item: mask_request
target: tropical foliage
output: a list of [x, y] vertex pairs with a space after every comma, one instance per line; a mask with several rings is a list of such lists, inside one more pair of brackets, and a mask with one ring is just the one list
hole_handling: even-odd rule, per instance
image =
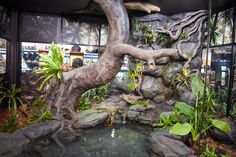
[[47, 82], [48, 81], [49, 81], [54, 77], [61, 81], [62, 77], [62, 68], [64, 61], [64, 53], [56, 44], [52, 43], [50, 49], [50, 51], [48, 55], [44, 55], [46, 54], [40, 56], [40, 59], [43, 64], [41, 65], [39, 69], [34, 71], [34, 73], [36, 73], [42, 75], [38, 80], [42, 80], [42, 82], [39, 88], [39, 90], [42, 90]]
[[22, 89], [21, 88], [17, 88], [15, 84], [14, 83], [11, 87], [11, 89], [9, 89], [2, 87], [0, 88], [2, 89], [1, 94], [2, 95], [0, 99], [0, 103], [2, 103], [5, 99], [7, 102], [9, 110], [12, 109], [13, 109], [14, 113], [18, 112], [17, 111], [17, 106], [20, 105], [28, 104], [29, 102], [25, 99], [20, 96], [20, 94], [22, 91]]
[[177, 102], [174, 110], [175, 114], [169, 115], [169, 117], [164, 117], [162, 114], [160, 117], [160, 122], [157, 126], [162, 128], [166, 128], [168, 126], [172, 126], [169, 131], [169, 133], [183, 136], [189, 134], [190, 132], [192, 136], [191, 136], [193, 141], [197, 141], [200, 137], [202, 134], [206, 134], [208, 130], [212, 127], [215, 127], [224, 132], [229, 132], [230, 130], [230, 126], [225, 122], [214, 118], [214, 108], [216, 104], [215, 102], [214, 93], [212, 92], [207, 88], [204, 89], [204, 82], [197, 76], [195, 76], [191, 78], [191, 89], [196, 98], [195, 105], [194, 107], [187, 104], [183, 102]]
[[138, 86], [137, 79], [138, 81], [138, 76], [141, 75], [141, 71], [142, 72], [144, 67], [143, 63], [139, 63], [137, 64], [136, 65], [136, 69], [135, 67], [134, 71], [129, 71], [127, 72], [127, 76], [131, 81], [127, 86], [129, 91], [134, 91]]
[[196, 100], [195, 107], [193, 107], [187, 104], [182, 102], [178, 102], [175, 107], [184, 119], [186, 119], [186, 122], [182, 123], [176, 123], [169, 131], [171, 134], [184, 135], [191, 133], [193, 141], [194, 141], [198, 140], [201, 134], [205, 134], [211, 127], [215, 127], [219, 129], [224, 132], [228, 132], [230, 131], [230, 127], [227, 123], [217, 119], [214, 119], [213, 115], [214, 109], [213, 111], [213, 106], [215, 103], [211, 92], [209, 92], [209, 89], [205, 88], [205, 96], [204, 93], [204, 84], [202, 80], [198, 77], [196, 76], [192, 78], [191, 83], [191, 88], [193, 93], [196, 97]]

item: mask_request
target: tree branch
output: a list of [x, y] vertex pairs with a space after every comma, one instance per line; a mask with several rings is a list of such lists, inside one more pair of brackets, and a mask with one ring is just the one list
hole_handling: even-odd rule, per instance
[[130, 10], [137, 10], [146, 12], [150, 14], [152, 12], [160, 12], [160, 8], [157, 6], [151, 3], [147, 2], [125, 2], [124, 4], [127, 9]]
[[177, 54], [177, 49], [168, 49], [150, 50], [145, 50], [126, 44], [115, 44], [117, 45], [113, 45], [111, 49], [113, 53], [117, 54], [116, 55], [121, 57], [125, 55], [129, 55], [142, 60], [147, 61], [148, 65], [149, 65], [150, 69], [154, 69], [155, 65], [155, 60], [159, 58], [164, 57], [173, 56]]

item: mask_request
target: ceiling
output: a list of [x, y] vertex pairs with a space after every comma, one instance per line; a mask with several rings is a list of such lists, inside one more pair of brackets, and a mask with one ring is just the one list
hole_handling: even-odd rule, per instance
[[[84, 9], [89, 5], [92, 0], [38, 0], [0, 0], [0, 4], [10, 9], [14, 8], [14, 9], [27, 12], [47, 13], [54, 14], [73, 14], [80, 10]], [[147, 0], [149, 1], [156, 4], [157, 5], [161, 8], [161, 13], [167, 15], [171, 15], [182, 12], [199, 10], [202, 9], [207, 9], [208, 7], [208, 0]], [[217, 9], [224, 7], [232, 6], [235, 2], [236, 0], [212, 0], [212, 5], [214, 10]], [[144, 1], [146, 0], [142, 0], [140, 1]]]

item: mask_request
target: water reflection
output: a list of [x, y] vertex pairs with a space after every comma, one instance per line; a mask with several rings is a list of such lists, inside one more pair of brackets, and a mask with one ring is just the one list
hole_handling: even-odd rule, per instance
[[38, 157], [57, 157], [61, 156], [66, 157], [149, 157], [147, 146], [148, 148], [147, 141], [147, 137], [151, 130], [150, 128], [134, 125], [126, 125], [122, 126], [116, 126], [112, 128], [106, 127], [99, 127], [91, 129], [85, 130], [83, 133], [83, 137], [77, 139], [72, 142], [65, 141], [64, 139], [63, 143], [66, 147], [67, 151], [66, 154], [62, 155], [60, 148], [56, 145], [52, 143], [47, 146], [35, 146], [29, 150], [23, 153], [20, 157], [36, 157], [36, 153]]

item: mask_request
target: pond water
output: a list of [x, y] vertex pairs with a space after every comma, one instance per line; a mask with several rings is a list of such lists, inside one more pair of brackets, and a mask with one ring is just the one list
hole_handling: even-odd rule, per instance
[[66, 148], [66, 153], [62, 155], [61, 150], [56, 144], [52, 143], [46, 146], [41, 147], [33, 146], [38, 150], [33, 149], [29, 149], [21, 154], [20, 157], [57, 157], [61, 156], [66, 157], [149, 157], [148, 149], [148, 144], [147, 140], [148, 136], [152, 129], [151, 128], [138, 125], [130, 124], [124, 125], [118, 125], [111, 127], [107, 127], [101, 126], [90, 129], [84, 130], [81, 137], [78, 138], [72, 142], [68, 142], [62, 141]]

